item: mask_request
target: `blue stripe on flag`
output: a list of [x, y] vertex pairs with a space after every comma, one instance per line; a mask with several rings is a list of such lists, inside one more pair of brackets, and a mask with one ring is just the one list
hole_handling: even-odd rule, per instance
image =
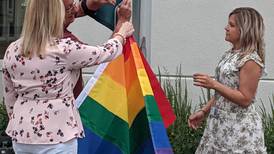
[[90, 130], [84, 126], [85, 136], [84, 138], [79, 138], [78, 141], [78, 154], [122, 154], [121, 150], [117, 147], [111, 143], [103, 139], [95, 134]]
[[169, 142], [168, 136], [167, 135], [166, 130], [162, 121], [150, 121], [149, 123], [151, 131], [151, 134], [153, 142], [155, 149], [163, 149], [161, 148], [167, 149], [171, 148], [171, 146]]

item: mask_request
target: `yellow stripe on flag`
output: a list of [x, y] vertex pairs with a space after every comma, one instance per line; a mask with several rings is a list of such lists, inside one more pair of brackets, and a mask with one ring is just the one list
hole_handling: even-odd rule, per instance
[[142, 89], [143, 95], [144, 96], [149, 95], [153, 95], [153, 92], [151, 87], [150, 82], [149, 80], [145, 69], [138, 69], [137, 72]]
[[137, 71], [137, 74], [142, 88], [143, 94], [143, 96], [149, 95], [153, 95], [153, 92], [151, 88], [150, 82], [149, 80], [145, 69], [144, 66], [142, 59], [140, 55], [138, 47], [136, 42], [135, 42], [131, 44], [132, 52], [134, 59]]
[[88, 96], [92, 98], [101, 105], [114, 114], [125, 121], [128, 122], [128, 118], [127, 101], [126, 91], [124, 87], [119, 84], [111, 79], [111, 78], [103, 73], [97, 81], [92, 90], [90, 92]]

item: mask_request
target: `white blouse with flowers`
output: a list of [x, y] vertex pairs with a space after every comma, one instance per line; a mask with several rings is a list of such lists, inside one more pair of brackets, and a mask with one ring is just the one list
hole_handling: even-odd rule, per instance
[[[216, 101], [210, 112], [207, 120], [207, 124], [202, 138], [200, 144], [197, 149], [196, 154], [262, 154], [266, 154], [266, 149], [264, 141], [264, 136], [261, 119], [258, 113], [256, 112], [254, 103], [256, 102], [255, 97], [251, 103], [249, 107], [244, 108], [237, 104], [227, 99], [215, 90], [215, 99]], [[233, 89], [239, 89], [240, 81], [240, 69], [244, 66], [247, 61], [254, 61], [257, 65], [261, 67], [262, 75], [265, 69], [265, 67], [256, 51], [255, 51], [244, 56], [238, 51], [228, 50], [230, 51], [225, 52], [216, 68], [216, 80], [224, 85]]]
[[31, 58], [24, 57], [21, 53], [22, 38], [10, 44], [6, 51], [3, 62], [4, 101], [9, 115], [9, 123], [6, 132], [15, 142], [29, 144], [53, 144], [65, 142], [73, 138], [84, 136], [83, 129], [79, 114], [75, 104], [75, 99], [73, 96], [73, 89], [79, 77], [79, 69], [112, 60], [122, 53], [122, 44], [116, 39], [111, 39], [102, 46], [93, 47], [77, 43], [69, 39], [59, 39], [55, 40], [54, 45], [47, 45], [45, 55], [32, 56]]

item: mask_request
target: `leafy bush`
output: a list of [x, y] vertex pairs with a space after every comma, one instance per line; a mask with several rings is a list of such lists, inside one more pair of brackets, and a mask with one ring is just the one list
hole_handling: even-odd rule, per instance
[[272, 98], [269, 98], [270, 106], [270, 111], [266, 111], [266, 108], [263, 102], [261, 100], [261, 104], [263, 104], [258, 108], [260, 109], [259, 112], [261, 114], [263, 125], [264, 130], [265, 142], [267, 148], [267, 152], [270, 154], [274, 154], [274, 96], [273, 94]]
[[[173, 107], [176, 118], [175, 122], [168, 129], [168, 134], [174, 153], [180, 154], [184, 153], [188, 154], [193, 153], [195, 153], [196, 149], [199, 144], [201, 137], [202, 137], [205, 124], [202, 125], [199, 129], [195, 130], [190, 129], [188, 126], [188, 118], [191, 113], [194, 109], [192, 102], [189, 98], [188, 93], [186, 81], [181, 76], [180, 68], [179, 71], [173, 81], [168, 77], [167, 79], [163, 80], [160, 72], [159, 70], [159, 74], [160, 82], [162, 83], [165, 93]], [[202, 103], [207, 100], [204, 94], [202, 99], [201, 97], [200, 99]], [[185, 86], [183, 86], [183, 81], [184, 83]]]
[[7, 126], [8, 122], [8, 116], [6, 110], [6, 109], [3, 103], [0, 102], [0, 136], [3, 136], [5, 134], [5, 130]]
[[14, 154], [14, 152], [12, 148], [12, 142], [10, 138], [6, 135], [5, 130], [7, 126], [8, 122], [8, 117], [5, 106], [4, 105], [1, 101], [0, 103], [0, 153], [3, 154]]

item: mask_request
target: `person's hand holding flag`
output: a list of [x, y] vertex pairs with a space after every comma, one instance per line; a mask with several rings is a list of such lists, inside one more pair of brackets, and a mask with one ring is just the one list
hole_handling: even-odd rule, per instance
[[129, 21], [131, 17], [132, 8], [131, 6], [131, 2], [132, 4], [131, 0], [123, 0], [119, 5], [117, 11], [118, 21]]

